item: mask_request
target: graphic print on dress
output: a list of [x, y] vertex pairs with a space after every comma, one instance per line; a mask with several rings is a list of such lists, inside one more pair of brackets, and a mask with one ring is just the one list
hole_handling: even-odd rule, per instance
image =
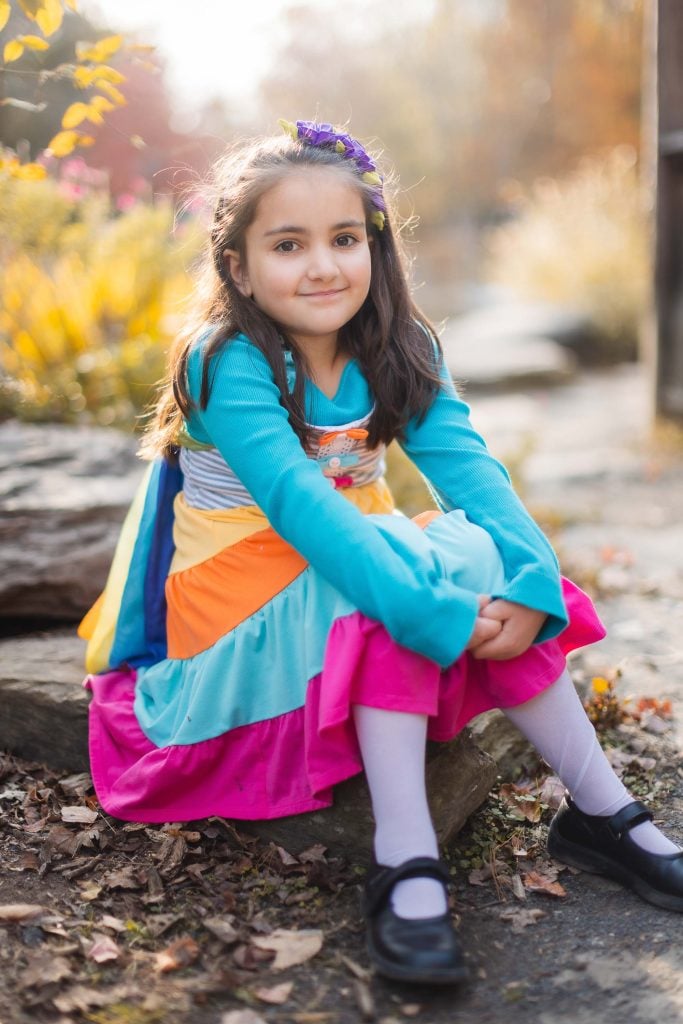
[[367, 428], [372, 412], [360, 419], [338, 426], [311, 426], [315, 438], [306, 448], [307, 455], [319, 464], [324, 475], [336, 489], [340, 489], [367, 484], [379, 479], [386, 471], [384, 459], [386, 447], [382, 444], [372, 450], [366, 443], [369, 435]]

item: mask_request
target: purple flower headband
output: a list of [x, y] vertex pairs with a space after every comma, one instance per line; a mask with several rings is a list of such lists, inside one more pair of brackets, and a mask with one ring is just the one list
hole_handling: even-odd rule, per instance
[[361, 144], [346, 133], [337, 132], [331, 124], [323, 123], [319, 124], [309, 121], [298, 121], [294, 123], [281, 119], [277, 122], [286, 133], [290, 135], [294, 141], [298, 141], [314, 147], [329, 148], [353, 162], [360, 173], [361, 180], [372, 187], [372, 201], [375, 211], [371, 217], [371, 221], [380, 231], [384, 228], [386, 220], [386, 205], [382, 191], [383, 179], [377, 171], [375, 164]]

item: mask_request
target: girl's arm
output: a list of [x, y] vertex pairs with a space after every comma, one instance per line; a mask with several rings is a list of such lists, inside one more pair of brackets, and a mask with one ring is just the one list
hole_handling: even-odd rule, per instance
[[[207, 407], [193, 412], [188, 425], [193, 437], [214, 444], [265, 514], [273, 528], [359, 610], [382, 623], [396, 641], [445, 666], [453, 662], [465, 648], [474, 628], [478, 607], [478, 596], [453, 584], [431, 542], [411, 520], [388, 516], [368, 517], [334, 490], [315, 461], [307, 457], [290, 425], [267, 359], [248, 339], [238, 335], [215, 356], [211, 365], [211, 392]], [[190, 392], [195, 399], [199, 393], [202, 356], [198, 345], [191, 355], [188, 369]]]
[[469, 408], [458, 396], [446, 367], [442, 371], [442, 387], [422, 423], [411, 419], [401, 446], [425, 477], [440, 508], [446, 512], [458, 508], [463, 509], [469, 520], [485, 529], [496, 543], [503, 561], [506, 583], [504, 589], [493, 596], [543, 612], [548, 616], [535, 640], [539, 641], [558, 635], [568, 622], [562, 596], [558, 563], [554, 551], [513, 490], [505, 467], [490, 455], [482, 438], [474, 430], [469, 419]]

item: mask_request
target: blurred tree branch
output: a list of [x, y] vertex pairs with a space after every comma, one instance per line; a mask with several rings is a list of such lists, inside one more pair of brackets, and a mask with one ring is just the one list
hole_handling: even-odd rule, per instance
[[[24, 123], [8, 117], [11, 112], [21, 115], [46, 115], [35, 124], [38, 132], [46, 125], [51, 129], [43, 148], [46, 157], [62, 158], [81, 148], [93, 145], [95, 140], [88, 127], [102, 125], [108, 113], [128, 103], [120, 87], [126, 80], [126, 75], [110, 64], [111, 59], [123, 51], [133, 60], [155, 70], [146, 58], [154, 47], [126, 43], [121, 34], [107, 35], [94, 40], [95, 30], [78, 12], [76, 0], [0, 0], [0, 44], [3, 48], [0, 75], [2, 86], [0, 133], [4, 149], [0, 157], [0, 173], [24, 179], [39, 179], [47, 174], [44, 163], [31, 161], [29, 154], [30, 143], [22, 143]], [[60, 130], [54, 131], [56, 111]], [[66, 101], [66, 109], [55, 111]], [[83, 29], [87, 39], [78, 38]], [[35, 137], [36, 132], [28, 131], [27, 135]]]

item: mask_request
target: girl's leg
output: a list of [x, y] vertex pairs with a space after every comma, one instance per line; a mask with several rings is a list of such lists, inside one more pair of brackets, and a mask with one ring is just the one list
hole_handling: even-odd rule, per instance
[[[580, 811], [588, 815], [611, 816], [633, 800], [609, 763], [599, 743], [593, 726], [588, 718], [567, 670], [545, 691], [524, 704], [503, 710], [505, 714], [530, 741], [563, 782]], [[678, 852], [679, 848], [662, 834], [652, 822], [644, 822], [631, 829], [630, 835], [634, 842], [649, 853], [666, 855]]]
[[[395, 867], [409, 859], [422, 856], [438, 858], [438, 846], [427, 801], [425, 785], [425, 759], [427, 716], [386, 710], [363, 705], [354, 705], [354, 721], [371, 798], [376, 827], [374, 844], [376, 861], [381, 865]], [[413, 878], [400, 881], [394, 886], [391, 899], [393, 909], [399, 917], [413, 919], [441, 916], [447, 908], [443, 884], [431, 878]]]

